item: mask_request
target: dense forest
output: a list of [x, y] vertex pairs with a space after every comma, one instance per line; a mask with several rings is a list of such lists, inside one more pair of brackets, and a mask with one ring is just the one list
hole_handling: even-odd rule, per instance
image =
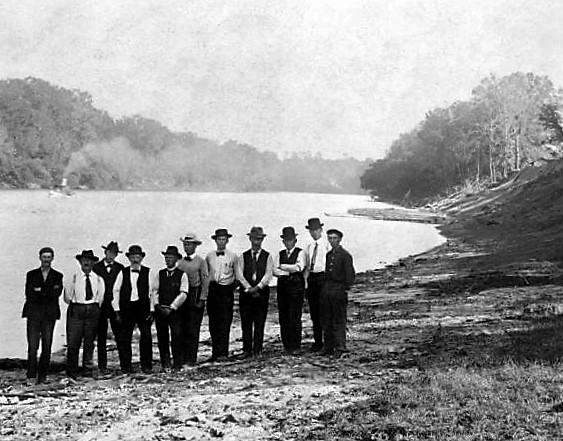
[[95, 107], [90, 94], [77, 90], [68, 90], [35, 78], [0, 80], [0, 188], [51, 188], [66, 178], [70, 186], [94, 189], [162, 189], [240, 191], [284, 191], [354, 193], [360, 192], [359, 177], [369, 163], [351, 158], [328, 160], [319, 155], [297, 154], [282, 159], [276, 153], [259, 151], [252, 146], [232, 141], [221, 144], [190, 133], [174, 133], [157, 121], [137, 116], [114, 119], [106, 112]]
[[493, 185], [506, 179], [522, 168], [542, 160], [558, 157], [563, 153], [563, 91], [556, 89], [547, 77], [526, 73], [514, 73], [506, 77], [498, 78], [491, 76], [483, 80], [473, 91], [469, 100], [456, 102], [446, 108], [438, 108], [427, 113], [423, 121], [411, 132], [403, 134], [389, 147], [385, 158], [372, 162], [361, 178], [361, 186], [383, 199], [396, 201], [406, 199], [421, 200], [446, 193], [459, 188]]

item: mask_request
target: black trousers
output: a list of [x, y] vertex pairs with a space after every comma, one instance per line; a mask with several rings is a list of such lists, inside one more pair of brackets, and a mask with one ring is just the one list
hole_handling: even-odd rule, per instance
[[117, 345], [119, 344], [118, 339], [120, 327], [115, 318], [115, 313], [110, 301], [104, 301], [101, 307], [98, 326], [97, 343], [98, 365], [99, 369], [107, 369], [107, 343], [108, 321], [111, 326], [111, 329]]
[[182, 366], [183, 358], [182, 335], [182, 317], [178, 311], [172, 311], [169, 315], [165, 316], [157, 312], [155, 315], [155, 324], [157, 333], [158, 345], [161, 363], [163, 367], [170, 367], [171, 363], [170, 350], [170, 346], [172, 349], [172, 355], [174, 368], [179, 368]]
[[[53, 337], [54, 329], [56, 321], [47, 319], [27, 318], [27, 340], [28, 346], [27, 369], [27, 378], [34, 378], [45, 379], [48, 373], [50, 362]], [[41, 343], [41, 355], [38, 365], [37, 357], [37, 353]]]
[[140, 335], [140, 339], [139, 343], [141, 368], [150, 370], [152, 367], [152, 346], [151, 321], [147, 320], [150, 310], [149, 303], [141, 301], [129, 302], [126, 307], [121, 309], [122, 322], [119, 339], [118, 347], [120, 358], [120, 365], [123, 372], [131, 372], [132, 368], [132, 337], [135, 326], [139, 327]]
[[90, 373], [93, 369], [93, 354], [94, 350], [100, 311], [99, 304], [95, 303], [90, 304], [72, 303], [68, 306], [67, 315], [67, 374], [71, 376], [76, 376], [78, 369], [78, 363], [80, 347], [83, 345], [83, 359], [82, 363], [85, 373]]
[[229, 346], [230, 332], [233, 316], [234, 294], [234, 284], [228, 285], [221, 285], [215, 282], [211, 282], [209, 286], [207, 305], [207, 309], [209, 318], [209, 329], [212, 345], [212, 358], [223, 357], [227, 357], [229, 352]]
[[270, 293], [269, 287], [266, 287], [256, 293], [256, 297], [249, 293], [245, 293], [243, 288], [241, 288], [239, 300], [239, 307], [241, 320], [243, 349], [244, 353], [249, 353], [260, 354], [263, 348], [264, 332], [268, 309]]
[[310, 314], [313, 326], [314, 344], [315, 347], [321, 348], [323, 344], [323, 331], [321, 319], [321, 294], [325, 281], [325, 276], [324, 271], [320, 273], [311, 273], [307, 279], [308, 283], [307, 294]]
[[190, 287], [186, 300], [179, 310], [182, 317], [182, 327], [183, 359], [182, 364], [195, 364], [197, 360], [197, 356], [200, 336], [200, 329], [205, 308], [196, 307], [196, 303], [199, 298], [201, 291], [201, 287]]
[[300, 349], [302, 336], [302, 309], [304, 298], [304, 286], [300, 283], [284, 283], [281, 277], [278, 280], [277, 295], [280, 329], [282, 343], [286, 351], [292, 351]]
[[345, 352], [346, 348], [346, 329], [348, 296], [343, 284], [331, 281], [327, 281], [324, 286], [321, 296], [321, 303], [322, 307], [321, 311], [324, 336], [324, 347], [326, 351], [340, 350]]

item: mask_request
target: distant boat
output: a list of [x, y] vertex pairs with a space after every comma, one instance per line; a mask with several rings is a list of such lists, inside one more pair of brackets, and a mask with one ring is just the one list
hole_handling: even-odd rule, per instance
[[69, 198], [73, 196], [72, 192], [68, 190], [59, 190], [55, 189], [53, 190], [49, 190], [48, 196], [51, 198]]

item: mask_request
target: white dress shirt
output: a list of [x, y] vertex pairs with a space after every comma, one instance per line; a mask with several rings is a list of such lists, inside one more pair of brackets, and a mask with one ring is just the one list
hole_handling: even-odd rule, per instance
[[[319, 238], [321, 239], [311, 241], [305, 248], [307, 260], [307, 275], [312, 272], [315, 273], [320, 273], [325, 271], [326, 261], [326, 255], [331, 249], [330, 245], [327, 240], [323, 237]], [[314, 267], [311, 272], [312, 259], [314, 253], [315, 245], [317, 245], [317, 252], [315, 258]]]
[[[119, 301], [120, 303], [120, 293], [123, 282], [123, 270], [117, 275], [117, 277], [113, 289], [113, 295], [112, 306], [115, 311], [120, 311]], [[158, 271], [156, 274], [149, 268], [149, 291], [150, 311], [153, 312], [154, 310], [155, 285], [158, 286]], [[139, 301], [139, 295], [137, 287], [138, 277], [139, 279], [139, 274], [130, 270], [131, 290], [131, 294], [130, 301]], [[127, 270], [127, 268], [123, 269]]]
[[[174, 300], [170, 305], [170, 309], [177, 310], [184, 303], [187, 297], [189, 290], [189, 282], [187, 274], [183, 271], [182, 273], [180, 285], [180, 291]], [[160, 277], [156, 277], [154, 289], [154, 305], [159, 305], [159, 299]], [[171, 273], [176, 269], [176, 265], [173, 269], [164, 268]]]
[[224, 250], [224, 255], [217, 256], [217, 251], [213, 251], [207, 254], [206, 259], [209, 269], [209, 280], [217, 283], [221, 285], [229, 285], [234, 283], [236, 279], [236, 274], [235, 274], [237, 263], [237, 258], [236, 254], [228, 250]]
[[[280, 253], [283, 249], [274, 256], [274, 262], [273, 275], [277, 277], [284, 276], [288, 276], [292, 273], [299, 272], [303, 272], [306, 268], [307, 261], [304, 250], [301, 249], [298, 254], [295, 264], [283, 264], [283, 267], [281, 267], [280, 260]], [[290, 250], [286, 250], [289, 257], [295, 249], [295, 246]]]
[[67, 304], [75, 303], [86, 304], [92, 304], [97, 303], [101, 305], [104, 299], [105, 287], [104, 280], [92, 271], [88, 275], [91, 283], [93, 298], [86, 301], [86, 274], [82, 271], [76, 271], [71, 277], [66, 280], [70, 281], [66, 284], [64, 292], [64, 299]]
[[[273, 265], [274, 267], [273, 259], [271, 254], [269, 254], [267, 260], [265, 274], [256, 286], [260, 289], [262, 289], [267, 286], [270, 282], [273, 276]], [[245, 267], [244, 260], [244, 256], [240, 255], [238, 258], [237, 273], [237, 279], [243, 286], [247, 290], [251, 288], [251, 286], [244, 276], [244, 271]], [[260, 256], [260, 253], [264, 250], [260, 249], [256, 254], [256, 260], [258, 260]], [[251, 250], [251, 253], [255, 252]]]

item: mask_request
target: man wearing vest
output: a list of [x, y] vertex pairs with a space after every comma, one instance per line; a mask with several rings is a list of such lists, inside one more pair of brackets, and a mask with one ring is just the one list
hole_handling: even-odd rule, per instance
[[92, 250], [83, 250], [76, 258], [79, 262], [82, 271], [75, 272], [69, 279], [69, 283], [65, 286], [64, 299], [69, 305], [67, 312], [67, 376], [76, 381], [78, 369], [78, 361], [80, 348], [83, 342], [83, 371], [85, 376], [93, 376], [93, 355], [101, 304], [104, 300], [105, 286], [103, 279], [92, 271], [94, 263], [99, 260]]
[[171, 345], [174, 370], [180, 370], [183, 364], [182, 343], [182, 318], [179, 313], [179, 309], [185, 301], [189, 289], [188, 276], [175, 265], [182, 257], [176, 246], [169, 246], [162, 254], [164, 256], [166, 268], [160, 270], [158, 274], [158, 283], [155, 289], [154, 303], [155, 307], [155, 321], [161, 364], [165, 371], [170, 369], [170, 343]]
[[305, 272], [306, 287], [306, 292], [313, 328], [314, 342], [310, 350], [316, 352], [321, 351], [323, 347], [323, 333], [321, 319], [321, 313], [320, 296], [325, 280], [325, 275], [326, 253], [331, 249], [328, 243], [323, 237], [323, 225], [318, 218], [310, 218], [306, 227], [310, 235], [313, 240], [306, 246], [307, 268]]
[[271, 255], [261, 248], [263, 240], [267, 236], [263, 231], [263, 227], [253, 226], [248, 234], [251, 245], [251, 248], [243, 253], [238, 259], [237, 278], [240, 283], [239, 307], [241, 320], [243, 348], [244, 357], [259, 356], [263, 348], [264, 331], [268, 308], [270, 291], [269, 284], [273, 274], [273, 260]]
[[346, 313], [348, 297], [347, 293], [355, 279], [355, 273], [352, 256], [340, 244], [344, 233], [336, 229], [331, 229], [326, 232], [328, 240], [332, 248], [326, 256], [326, 279], [321, 296], [321, 314], [324, 336], [324, 355], [332, 355], [336, 358], [340, 358], [344, 352], [348, 352], [346, 345]]
[[[54, 250], [48, 246], [39, 250], [40, 267], [29, 271], [26, 276], [25, 291], [25, 302], [22, 317], [27, 319], [27, 341], [28, 345], [27, 374], [28, 381], [37, 378], [37, 384], [46, 383], [50, 362], [51, 352], [55, 323], [60, 317], [59, 298], [63, 289], [63, 274], [50, 267], [54, 258]], [[41, 355], [38, 365], [37, 354], [41, 342]]]
[[206, 260], [209, 268], [209, 286], [207, 308], [209, 319], [209, 329], [212, 345], [212, 355], [209, 361], [227, 361], [229, 349], [230, 330], [233, 318], [234, 290], [236, 278], [235, 273], [237, 262], [237, 255], [226, 249], [229, 238], [233, 236], [225, 229], [217, 229], [211, 237], [216, 243], [217, 249], [206, 256]]
[[207, 298], [209, 279], [209, 272], [206, 260], [200, 256], [196, 254], [196, 247], [202, 243], [197, 237], [195, 233], [189, 232], [181, 239], [186, 256], [177, 263], [177, 268], [185, 272], [188, 278], [189, 284], [189, 289], [186, 300], [178, 312], [182, 315], [183, 335], [183, 366], [195, 366], [197, 358], [200, 334], [200, 330]]
[[296, 246], [297, 236], [293, 227], [289, 226], [283, 228], [281, 237], [285, 247], [275, 256], [273, 272], [274, 276], [278, 277], [277, 290], [277, 296], [281, 337], [284, 348], [287, 354], [294, 355], [300, 350], [302, 334], [302, 307], [304, 299], [304, 293], [305, 281], [303, 273], [306, 267], [306, 260], [304, 251]]
[[108, 319], [117, 345], [118, 344], [119, 326], [115, 319], [115, 312], [112, 307], [113, 293], [113, 287], [118, 274], [125, 267], [115, 260], [118, 254], [121, 253], [117, 242], [111, 241], [107, 246], [103, 246], [105, 257], [94, 264], [93, 271], [104, 280], [105, 289], [104, 300], [101, 307], [98, 326], [97, 340], [98, 362], [98, 367], [101, 373], [107, 373], [107, 341]]
[[118, 274], [114, 286], [114, 297], [112, 305], [116, 313], [116, 318], [121, 327], [118, 347], [120, 359], [121, 370], [126, 373], [132, 373], [132, 338], [134, 327], [138, 326], [140, 333], [140, 340], [139, 344], [141, 369], [145, 373], [150, 373], [152, 369], [152, 339], [151, 328], [154, 310], [153, 292], [155, 284], [151, 269], [141, 264], [146, 254], [139, 245], [131, 245], [126, 255], [130, 262], [130, 266], [126, 267]]

